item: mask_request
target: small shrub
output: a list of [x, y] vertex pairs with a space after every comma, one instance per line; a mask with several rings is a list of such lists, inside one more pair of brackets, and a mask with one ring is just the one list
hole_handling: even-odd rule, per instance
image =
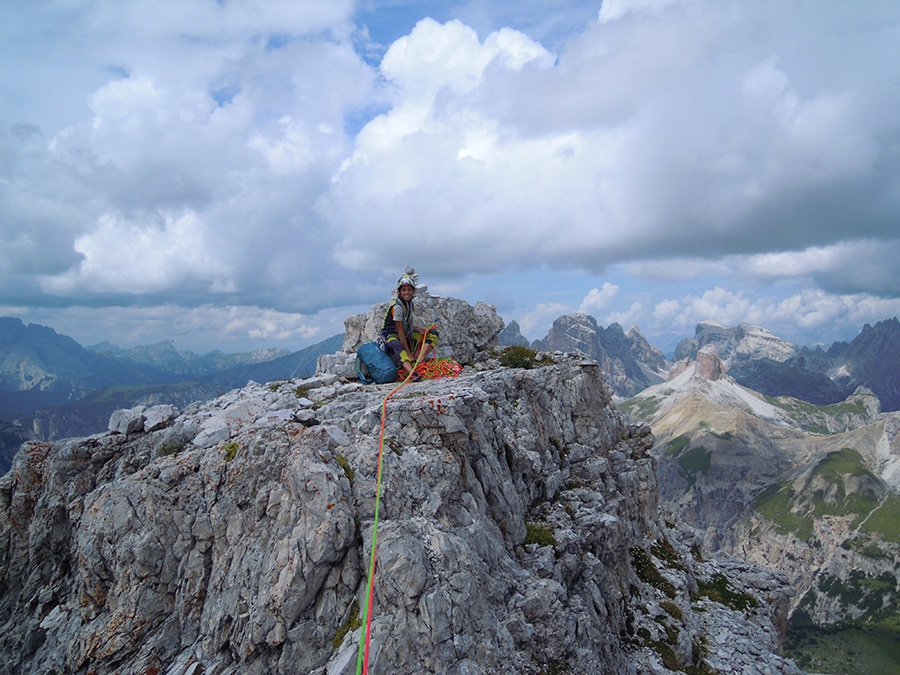
[[532, 524], [526, 524], [526, 536], [523, 545], [534, 544], [541, 546], [555, 545], [556, 541], [552, 529]]
[[174, 455], [182, 451], [186, 444], [182, 442], [177, 442], [179, 443], [166, 444], [161, 447], [159, 451], [159, 456], [167, 456]]
[[336, 457], [337, 462], [344, 472], [346, 476], [351, 484], [354, 482], [355, 474], [354, 470], [350, 466], [349, 462], [346, 457], [338, 453]]
[[307, 397], [309, 391], [309, 387], [303, 386], [298, 386], [295, 391], [295, 395], [298, 399]]
[[500, 363], [505, 367], [514, 368], [523, 368], [528, 369], [533, 368], [535, 364], [536, 352], [528, 347], [522, 346], [511, 346], [506, 348], [499, 358]]
[[698, 579], [698, 596], [705, 596], [714, 601], [738, 611], [744, 611], [750, 608], [755, 608], [759, 606], [758, 601], [751, 595], [732, 591], [728, 586], [728, 579], [721, 573], [715, 573], [709, 582]]
[[240, 446], [237, 442], [230, 442], [225, 444], [222, 448], [223, 454], [223, 459], [227, 462], [231, 462], [235, 457], [238, 451]]
[[348, 619], [343, 625], [339, 627], [333, 640], [333, 647], [336, 651], [340, 647], [347, 633], [358, 629], [362, 626], [359, 614], [359, 604], [358, 599], [354, 599]]

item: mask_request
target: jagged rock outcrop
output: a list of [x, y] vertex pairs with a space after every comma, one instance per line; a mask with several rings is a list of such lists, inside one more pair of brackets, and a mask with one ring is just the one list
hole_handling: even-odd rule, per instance
[[580, 312], [575, 314], [560, 316], [554, 321], [546, 337], [533, 343], [532, 347], [542, 350], [555, 350], [567, 352], [578, 352], [599, 362], [607, 382], [616, 395], [626, 398], [631, 397], [646, 387], [663, 381], [668, 364], [662, 353], [648, 343], [637, 328], [633, 327], [626, 333], [616, 322], [605, 329], [598, 325], [594, 317]]
[[900, 321], [895, 317], [872, 326], [867, 323], [851, 343], [834, 343], [827, 351], [820, 348], [798, 347], [757, 326], [747, 324], [726, 328], [713, 321], [706, 321], [697, 325], [694, 337], [681, 340], [675, 352], [675, 359], [695, 358], [700, 348], [710, 345], [715, 347], [726, 366], [728, 374], [745, 387], [769, 396], [790, 396], [819, 405], [839, 403], [860, 387], [865, 387], [878, 397], [885, 412], [900, 410], [900, 384], [896, 376], [900, 363]]
[[758, 326], [743, 323], [735, 327], [727, 328], [713, 321], [704, 321], [696, 326], [694, 337], [681, 340], [675, 351], [675, 360], [695, 359], [702, 349], [715, 349], [722, 360], [730, 376], [741, 385], [768, 396], [790, 396], [817, 404], [837, 403], [847, 397], [852, 390], [834, 383], [825, 373], [814, 371], [804, 366], [806, 362], [799, 347]]
[[513, 320], [508, 323], [498, 335], [498, 341], [501, 345], [510, 346], [528, 346], [528, 340], [521, 333], [519, 324]]
[[866, 324], [858, 335], [849, 345], [835, 344], [828, 351], [828, 355], [833, 357], [828, 374], [838, 383], [850, 388], [863, 386], [874, 392], [879, 398], [884, 410], [890, 412], [900, 410], [900, 379], [897, 375], [900, 370], [900, 321], [896, 317], [878, 323], [874, 326]]
[[797, 354], [799, 350], [797, 346], [776, 336], [764, 328], [750, 324], [742, 323], [735, 327], [727, 328], [714, 321], [705, 321], [698, 324], [695, 329], [695, 336], [681, 341], [676, 348], [674, 359], [695, 358], [699, 350], [706, 345], [713, 345], [726, 366], [730, 367], [733, 361], [768, 359], [780, 362], [786, 361]]
[[[341, 674], [354, 672], [374, 509], [382, 399], [392, 386], [365, 386], [326, 375], [248, 387], [190, 407], [149, 433], [145, 410], [123, 413], [113, 427], [143, 418], [143, 430], [23, 446], [10, 473], [0, 480], [0, 671], [27, 674], [165, 673], [169, 675], [283, 673]], [[755, 569], [698, 563], [657, 515], [657, 489], [649, 429], [627, 425], [610, 404], [612, 395], [594, 361], [554, 354], [555, 364], [532, 369], [466, 370], [460, 378], [411, 384], [388, 402], [370, 672], [402, 673], [663, 673], [692, 664], [725, 669], [737, 665], [772, 674], [800, 671], [778, 655], [787, 597], [783, 580]]]

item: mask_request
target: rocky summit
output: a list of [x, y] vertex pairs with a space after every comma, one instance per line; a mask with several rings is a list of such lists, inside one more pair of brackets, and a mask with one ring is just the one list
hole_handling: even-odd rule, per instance
[[[169, 405], [117, 410], [106, 433], [51, 443], [26, 442], [0, 487], [0, 671], [33, 674], [253, 675], [266, 673], [344, 675], [356, 672], [372, 543], [380, 451], [382, 481], [368, 672], [380, 674], [467, 674], [801, 673], [792, 661], [780, 657], [790, 599], [786, 578], [745, 564], [700, 561], [693, 533], [667, 524], [659, 515], [656, 470], [649, 427], [628, 425], [615, 407], [598, 363], [579, 355], [541, 353], [530, 368], [503, 368], [497, 351], [479, 348], [501, 329], [491, 308], [443, 307], [481, 323], [483, 337], [445, 335], [458, 356], [474, 350], [460, 377], [408, 384], [386, 400], [396, 385], [366, 386], [326, 368], [344, 369], [351, 354], [327, 360], [315, 377], [248, 385], [181, 411]], [[349, 320], [350, 342], [362, 339], [365, 321]]]

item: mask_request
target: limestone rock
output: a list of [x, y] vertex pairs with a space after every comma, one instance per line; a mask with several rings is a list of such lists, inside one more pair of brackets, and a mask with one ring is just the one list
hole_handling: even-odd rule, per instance
[[[466, 370], [459, 378], [410, 384], [386, 403], [385, 444], [379, 461], [381, 410], [391, 386], [365, 386], [330, 375], [244, 387], [203, 404], [190, 405], [165, 428], [25, 445], [0, 487], [0, 671], [22, 673], [171, 673], [343, 675], [354, 672], [360, 635], [359, 608], [365, 601], [379, 464], [382, 478], [369, 670], [376, 673], [516, 673], [630, 674], [660, 672], [698, 662], [752, 664], [761, 672], [795, 674], [794, 665], [778, 656], [777, 608], [766, 602], [784, 589], [766, 574], [717, 568], [734, 587], [758, 599], [753, 611], [736, 611], [710, 600], [695, 612], [691, 599], [701, 577], [710, 575], [660, 518], [650, 429], [627, 425], [611, 404], [612, 395], [595, 361], [559, 355], [553, 365], [527, 369]], [[724, 645], [725, 654], [695, 654], [694, 644]]]
[[696, 371], [697, 375], [711, 381], [715, 381], [726, 377], [726, 369], [715, 348], [712, 345], [701, 348], [698, 352], [696, 358]]
[[620, 397], [629, 398], [648, 386], [662, 382], [668, 363], [662, 353], [648, 343], [637, 328], [633, 327], [626, 334], [618, 324], [614, 323], [604, 330], [593, 317], [581, 312], [557, 317], [545, 339], [532, 343], [532, 348], [548, 351], [579, 352], [598, 362], [610, 387]]
[[[472, 362], [477, 352], [496, 343], [497, 336], [504, 327], [503, 319], [498, 316], [494, 307], [480, 302], [473, 306], [463, 300], [431, 296], [426, 289], [421, 287], [417, 290], [414, 302], [414, 316], [418, 325], [426, 326], [436, 322], [439, 338], [439, 349], [442, 356], [453, 358], [462, 363]], [[368, 314], [356, 315], [345, 320], [345, 337], [341, 352], [354, 353], [361, 344], [375, 338], [381, 331], [388, 303], [384, 302], [374, 306]]]
[[528, 340], [521, 334], [519, 324], [515, 321], [510, 321], [507, 325], [498, 335], [498, 340], [500, 344], [507, 346], [528, 346]]
[[145, 406], [138, 406], [130, 409], [121, 409], [117, 410], [111, 415], [109, 425], [109, 430], [113, 432], [124, 434], [130, 434], [143, 430]]

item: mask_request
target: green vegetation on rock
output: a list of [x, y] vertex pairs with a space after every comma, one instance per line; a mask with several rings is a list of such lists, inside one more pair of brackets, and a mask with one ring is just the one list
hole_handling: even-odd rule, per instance
[[526, 535], [523, 545], [534, 544], [541, 546], [548, 546], [553, 545], [557, 542], [551, 528], [526, 523]]
[[237, 442], [230, 442], [222, 446], [223, 455], [223, 459], [227, 462], [231, 462], [236, 456], [240, 446]]
[[886, 541], [900, 544], [900, 496], [890, 494], [879, 507], [875, 509], [861, 527], [861, 531], [869, 533], [877, 533]]
[[529, 369], [534, 367], [537, 355], [536, 351], [525, 346], [510, 346], [505, 349], [499, 358], [501, 365], [511, 368], [522, 368]]
[[709, 581], [698, 580], [698, 588], [697, 595], [707, 597], [711, 600], [727, 606], [737, 611], [742, 611], [758, 607], [759, 603], [754, 596], [734, 591], [730, 588], [727, 578], [722, 573], [715, 573]]
[[682, 453], [678, 458], [678, 462], [681, 468], [680, 474], [692, 485], [696, 480], [696, 475], [699, 473], [706, 474], [710, 468], [712, 452], [702, 446], [697, 446]]
[[686, 448], [690, 441], [690, 438], [686, 435], [679, 435], [671, 440], [666, 446], [663, 455], [675, 457]]
[[643, 422], [647, 424], [660, 409], [664, 399], [651, 396], [632, 397], [620, 403], [617, 407], [622, 412], [634, 423]]
[[[790, 629], [785, 644], [786, 655], [794, 659], [802, 667], [815, 672], [839, 672], [851, 675], [893, 675], [899, 672], [897, 666], [900, 661], [900, 597], [896, 592], [896, 580], [893, 574], [886, 572], [876, 576], [868, 575], [859, 570], [852, 570], [845, 581], [833, 575], [823, 575], [819, 580], [817, 586], [809, 590], [791, 617]], [[846, 616], [854, 615], [855, 619], [826, 626], [816, 626], [809, 616], [819, 601], [838, 602]]]
[[[807, 542], [812, 535], [814, 518], [825, 516], [853, 516], [851, 526], [859, 525], [878, 505], [883, 484], [869, 469], [857, 451], [848, 448], [826, 454], [812, 470], [801, 488], [795, 490], [796, 484], [787, 481], [771, 485], [757, 496], [752, 505], [763, 516], [775, 524], [780, 531], [792, 533]], [[886, 530], [891, 531], [891, 523], [883, 523], [880, 518], [873, 527], [883, 526]]]
[[772, 485], [765, 489], [753, 500], [752, 506], [763, 516], [773, 523], [780, 532], [791, 532], [806, 542], [812, 534], [812, 518], [807, 515], [800, 515], [794, 512], [792, 508], [794, 494], [790, 482], [780, 482]]
[[640, 579], [645, 583], [661, 591], [669, 597], [673, 599], [677, 596], [677, 590], [673, 584], [665, 578], [656, 566], [648, 553], [640, 547], [636, 546], [630, 549], [635, 571]]

